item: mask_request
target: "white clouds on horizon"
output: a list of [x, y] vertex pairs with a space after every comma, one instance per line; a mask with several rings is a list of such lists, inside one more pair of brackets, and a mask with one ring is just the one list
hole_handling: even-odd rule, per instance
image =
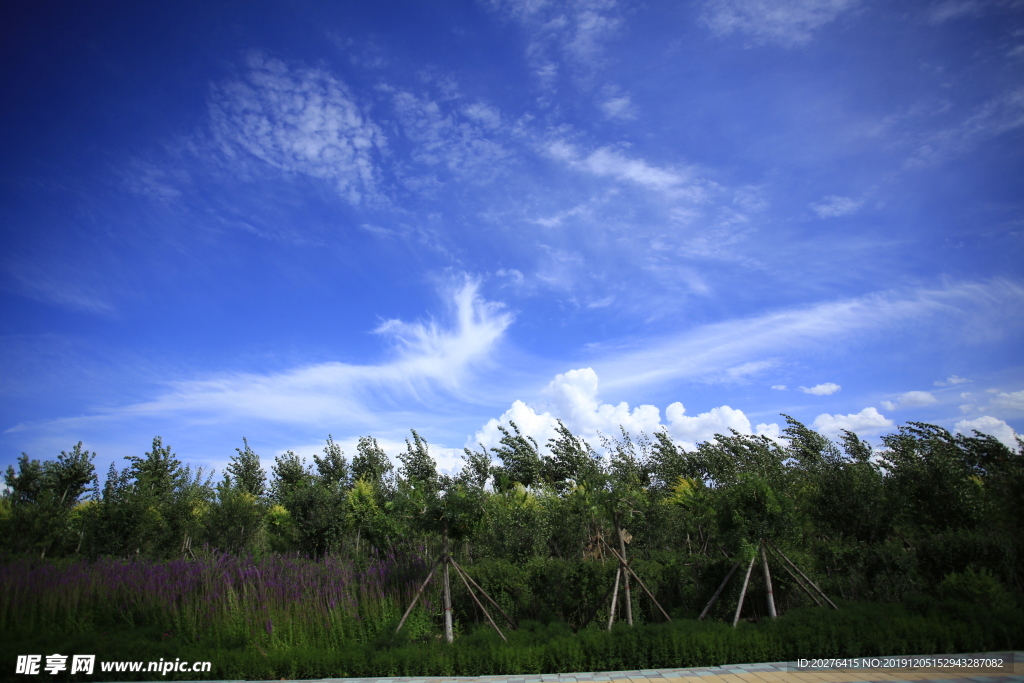
[[809, 42], [815, 31], [833, 21], [841, 14], [855, 7], [860, 0], [707, 0], [701, 19], [715, 35], [721, 37], [736, 33], [747, 34], [758, 44], [773, 43], [789, 48]]
[[837, 437], [842, 430], [858, 433], [863, 432], [869, 434], [875, 434], [885, 429], [893, 428], [895, 422], [881, 415], [875, 407], [866, 407], [858, 413], [845, 415], [820, 414], [813, 422], [811, 427], [822, 434], [831, 438]]
[[558, 374], [544, 389], [545, 402], [535, 408], [518, 399], [498, 418], [491, 418], [467, 444], [467, 448], [482, 444], [487, 450], [498, 446], [502, 437], [498, 427], [514, 422], [524, 435], [532, 436], [543, 449], [555, 435], [559, 418], [572, 432], [596, 446], [599, 435], [617, 437], [622, 429], [634, 436], [644, 433], [648, 435], [664, 430], [679, 444], [692, 451], [698, 442], [711, 441], [716, 434], [727, 434], [732, 430], [748, 435], [757, 434], [779, 439], [780, 429], [777, 424], [758, 424], [755, 430], [743, 411], [724, 405], [694, 416], [688, 416], [682, 403], [674, 402], [665, 409], [665, 423], [661, 421], [659, 408], [648, 404], [631, 408], [625, 401], [617, 404], [602, 403], [599, 398], [597, 373], [591, 368], [581, 368]]
[[1017, 433], [1005, 421], [991, 416], [983, 416], [975, 419], [958, 421], [955, 426], [955, 432], [971, 436], [975, 430], [984, 434], [991, 435], [1008, 447], [1015, 450], [1019, 447], [1016, 440]]

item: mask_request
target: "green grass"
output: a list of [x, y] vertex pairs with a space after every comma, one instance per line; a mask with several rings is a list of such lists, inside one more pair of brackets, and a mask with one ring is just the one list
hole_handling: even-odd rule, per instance
[[[773, 622], [742, 623], [735, 630], [723, 622], [698, 622], [691, 618], [677, 618], [670, 624], [618, 625], [610, 632], [591, 627], [577, 634], [564, 622], [524, 622], [518, 631], [506, 632], [509, 642], [503, 643], [489, 626], [471, 626], [450, 647], [431, 635], [414, 639], [406, 633], [393, 636], [386, 632], [369, 642], [342, 641], [325, 648], [322, 642], [268, 641], [242, 637], [214, 642], [184, 638], [158, 627], [108, 629], [60, 636], [14, 631], [1, 635], [0, 653], [5, 681], [18, 654], [96, 654], [100, 660], [210, 660], [214, 670], [206, 677], [221, 679], [262, 679], [338, 677], [527, 674], [703, 666], [806, 658], [1012, 650], [1024, 648], [1024, 618], [1014, 604], [997, 607], [920, 599], [905, 605], [842, 603], [839, 611], [811, 608], [796, 609]], [[193, 674], [167, 674], [166, 679], [197, 677]], [[134, 680], [152, 680], [153, 674], [140, 674]], [[51, 680], [46, 673], [32, 680]], [[95, 674], [79, 680], [99, 680]]]

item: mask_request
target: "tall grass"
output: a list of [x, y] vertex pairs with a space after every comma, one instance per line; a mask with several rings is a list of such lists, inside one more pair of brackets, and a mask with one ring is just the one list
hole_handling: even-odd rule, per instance
[[[425, 563], [419, 556], [397, 558], [394, 554], [375, 557], [357, 566], [354, 562], [333, 557], [315, 561], [296, 556], [237, 557], [219, 554], [204, 560], [159, 561], [102, 559], [95, 561], [40, 562], [21, 558], [0, 563], [0, 632], [15, 630], [67, 635], [106, 628], [154, 626], [164, 628], [189, 641], [207, 640], [226, 647], [249, 643], [264, 647], [308, 645], [335, 646], [347, 642], [365, 642], [379, 636], [386, 625], [398, 620], [400, 608], [408, 603], [425, 573]], [[430, 611], [438, 602], [428, 596], [423, 608]]]

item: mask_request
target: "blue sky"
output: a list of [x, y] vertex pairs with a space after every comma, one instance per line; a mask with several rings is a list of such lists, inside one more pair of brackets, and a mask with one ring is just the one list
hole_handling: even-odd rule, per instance
[[184, 461], [221, 470], [245, 436], [268, 467], [287, 448], [309, 458], [332, 433], [351, 457], [357, 437], [373, 434], [394, 457], [413, 427], [429, 441], [442, 469], [458, 468], [463, 446], [497, 445], [499, 423], [513, 420], [544, 443], [558, 418], [585, 437], [662, 429], [690, 446], [728, 429], [777, 436], [785, 412], [833, 437], [844, 427], [872, 440], [910, 420], [990, 433], [1008, 442], [1024, 427], [1024, 191], [1024, 6], [1018, 1], [719, 0], [639, 3], [620, 0], [468, 0], [460, 2], [103, 3], [84, 7], [23, 3], [2, 29], [0, 178], [0, 467], [23, 453], [47, 459], [83, 440], [101, 471], [162, 437]]

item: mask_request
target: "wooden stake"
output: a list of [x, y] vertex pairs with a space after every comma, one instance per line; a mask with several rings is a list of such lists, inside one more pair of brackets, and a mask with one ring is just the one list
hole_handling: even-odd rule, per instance
[[[823, 606], [822, 602], [815, 593], [808, 589], [801, 579], [786, 565], [782, 564], [783, 567], [800, 587], [819, 607]], [[770, 546], [767, 550], [775, 556], [775, 552]]]
[[611, 630], [615, 617], [618, 594], [618, 590], [620, 578], [622, 571], [621, 564], [617, 569], [617, 571], [613, 591], [608, 626], [608, 630]]
[[698, 620], [702, 620], [706, 615], [722, 592], [740, 564], [738, 561], [733, 566], [699, 616]]
[[486, 591], [476, 583], [470, 575], [452, 558], [449, 558], [451, 562], [468, 580], [498, 611], [506, 620], [513, 629], [518, 629], [518, 625]]
[[641, 587], [669, 622], [671, 619], [654, 596], [653, 594], [629, 565], [625, 562], [623, 558], [618, 556], [613, 549], [609, 547], [608, 549], [614, 554], [626, 571], [636, 579]]
[[507, 642], [507, 640], [499, 628], [476, 596], [466, 579], [465, 575], [459, 567], [452, 560], [452, 564], [455, 569], [457, 574], [463, 582], [474, 601], [481, 610], [498, 633], [503, 641]]
[[752, 557], [747, 570], [737, 607], [732, 626], [736, 628], [744, 601], [746, 592], [748, 586], [749, 580], [756, 556]]
[[838, 610], [838, 608], [811, 579], [804, 574], [778, 547], [772, 544], [772, 548], [782, 556], [784, 560], [788, 563], [811, 585], [832, 608]]
[[762, 540], [760, 551], [765, 579], [768, 609], [770, 618], [775, 619], [777, 616], [773, 594], [771, 578], [766, 554], [764, 541]]
[[452, 608], [450, 591], [449, 570], [449, 562], [447, 529], [445, 530], [444, 537], [443, 583], [444, 628], [445, 641], [452, 644], [454, 639], [452, 617]]
[[433, 576], [439, 560], [435, 560], [427, 577], [418, 590], [413, 599], [396, 628], [396, 633], [399, 632], [429, 582]]
[[[624, 571], [625, 597], [627, 621], [628, 625], [633, 626], [633, 617], [631, 601], [630, 572]], [[616, 524], [618, 535], [621, 555], [618, 559], [623, 569], [628, 569], [625, 558], [626, 556], [625, 545], [623, 531], [620, 525]]]

